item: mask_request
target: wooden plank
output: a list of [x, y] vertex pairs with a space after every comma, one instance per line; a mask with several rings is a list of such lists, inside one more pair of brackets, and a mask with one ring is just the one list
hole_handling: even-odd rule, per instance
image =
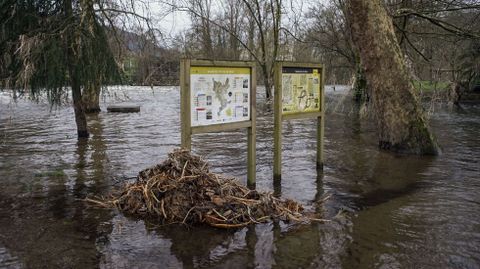
[[250, 121], [241, 121], [243, 122], [238, 122], [219, 124], [210, 125], [202, 126], [195, 126], [191, 127], [191, 133], [194, 134], [206, 133], [215, 132], [220, 132], [229, 131], [242, 128], [248, 128], [252, 126], [252, 122]]
[[181, 70], [181, 107], [182, 106], [181, 110], [182, 132], [182, 147], [191, 150], [191, 136], [192, 132], [191, 127], [191, 117], [190, 94], [190, 59], [182, 59], [181, 69], [183, 66], [183, 70]]
[[274, 180], [281, 180], [282, 152], [282, 92], [282, 63], [275, 63], [274, 82], [274, 168], [273, 170]]
[[140, 112], [140, 107], [139, 105], [125, 104], [115, 104], [117, 105], [113, 105], [107, 106], [107, 110], [108, 112], [125, 113], [131, 113]]
[[247, 186], [251, 189], [256, 189], [256, 85], [256, 72], [255, 63], [252, 63], [251, 68], [251, 72], [250, 102], [251, 100], [250, 112], [251, 126], [247, 130]]
[[323, 114], [320, 112], [302, 112], [300, 113], [290, 114], [286, 114], [282, 115], [282, 119], [285, 120], [299, 119], [314, 118], [320, 117]]
[[191, 137], [192, 133], [191, 128], [191, 103], [190, 105], [191, 99], [191, 81], [190, 70], [191, 62], [189, 59], [186, 61], [185, 68], [185, 78], [186, 98], [185, 97], [186, 106], [185, 121], [187, 133], [186, 140], [186, 146], [190, 151], [191, 149]]
[[251, 61], [227, 61], [207, 60], [193, 60], [192, 58], [191, 62], [191, 66], [198, 66], [219, 67], [250, 67], [255, 66], [255, 62]]
[[322, 74], [321, 83], [321, 98], [320, 102], [321, 106], [321, 115], [319, 118], [318, 116], [317, 125], [317, 168], [323, 170], [324, 158], [324, 132], [325, 110], [325, 100], [324, 96], [325, 74], [325, 70], [323, 67], [322, 69], [321, 76]]
[[281, 61], [277, 63], [279, 63], [283, 66], [281, 67], [289, 67], [308, 68], [314, 68], [323, 69], [323, 65], [318, 63], [310, 62], [293, 62], [285, 61]]
[[185, 112], [186, 107], [185, 102], [185, 62], [187, 60], [182, 58], [180, 61], [180, 112], [181, 132], [181, 147], [184, 148], [185, 146], [186, 138], [185, 140], [186, 135], [185, 116], [186, 110]]

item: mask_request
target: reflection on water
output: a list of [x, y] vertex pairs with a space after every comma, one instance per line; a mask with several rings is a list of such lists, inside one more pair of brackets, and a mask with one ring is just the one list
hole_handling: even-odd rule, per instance
[[[142, 105], [140, 113], [126, 114], [101, 113], [88, 118], [92, 139], [77, 141], [72, 109], [68, 106], [51, 109], [48, 104], [21, 100], [14, 104], [7, 92], [0, 95], [0, 267], [17, 268], [90, 268], [94, 267], [111, 268], [271, 268], [328, 268], [426, 267], [478, 268], [480, 263], [480, 221], [476, 216], [480, 210], [480, 188], [478, 163], [480, 159], [480, 106], [473, 105], [457, 111], [440, 107], [433, 116], [433, 126], [443, 150], [443, 155], [435, 157], [396, 156], [377, 150], [373, 128], [360, 118], [342, 91], [328, 91], [328, 110], [326, 122], [325, 152], [326, 160], [323, 172], [315, 169], [315, 125], [313, 120], [285, 122], [283, 133], [283, 180], [274, 184], [272, 180], [273, 140], [272, 109], [259, 98], [257, 125], [257, 185], [259, 189], [272, 191], [279, 196], [297, 199], [313, 210], [334, 221], [294, 227], [283, 223], [268, 223], [231, 231], [218, 230], [205, 227], [162, 226], [125, 217], [116, 211], [89, 207], [80, 200], [89, 195], [106, 195], [127, 177], [134, 176], [139, 170], [156, 163], [180, 143], [179, 104], [178, 88], [160, 87], [154, 88], [129, 87], [110, 89], [103, 105], [124, 101], [136, 102]], [[239, 130], [220, 134], [202, 134], [193, 137], [193, 150], [212, 162], [214, 171], [233, 175], [246, 182], [246, 131]], [[325, 203], [321, 202], [328, 193], [332, 196]]]

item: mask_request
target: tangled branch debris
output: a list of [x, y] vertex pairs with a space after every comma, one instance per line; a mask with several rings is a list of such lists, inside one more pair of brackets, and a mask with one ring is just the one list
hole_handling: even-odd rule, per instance
[[162, 163], [150, 168], [141, 171], [137, 177], [136, 182], [127, 184], [121, 194], [109, 200], [100, 201], [91, 199], [86, 200], [108, 207], [115, 207], [126, 213], [142, 217], [150, 217], [158, 219], [164, 224], [179, 223], [192, 225], [204, 223], [218, 228], [229, 228], [242, 227], [254, 223], [259, 223], [274, 219], [289, 221], [306, 221], [310, 220], [302, 214], [304, 208], [298, 203], [290, 199], [283, 200], [275, 197], [270, 193], [257, 192], [241, 185], [236, 179], [227, 177], [209, 172], [208, 164], [201, 157], [191, 154], [188, 150], [178, 149], [168, 154], [168, 159]]

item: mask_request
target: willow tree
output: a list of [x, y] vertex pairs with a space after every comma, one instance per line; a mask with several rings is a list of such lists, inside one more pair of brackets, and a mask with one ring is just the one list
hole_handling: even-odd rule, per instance
[[70, 89], [73, 102], [78, 137], [89, 137], [82, 96], [82, 89], [86, 89], [92, 85], [118, 78], [117, 67], [106, 40], [105, 28], [100, 23], [95, 14], [93, 0], [68, 0], [50, 1], [28, 0], [4, 0], [0, 5], [0, 82], [2, 87], [17, 90], [29, 90], [34, 97], [45, 90], [53, 103], [58, 102], [60, 95]]
[[353, 41], [359, 52], [361, 63], [371, 90], [370, 100], [372, 105], [379, 134], [379, 144], [381, 148], [403, 153], [426, 154], [438, 154], [438, 147], [428, 125], [423, 111], [411, 82], [411, 75], [405, 65], [404, 58], [395, 34], [392, 20], [387, 13], [382, 0], [348, 0], [346, 7]]

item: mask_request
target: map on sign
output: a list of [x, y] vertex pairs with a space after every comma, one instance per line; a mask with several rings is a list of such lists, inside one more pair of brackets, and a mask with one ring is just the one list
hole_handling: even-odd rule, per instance
[[190, 102], [191, 108], [191, 126], [200, 126], [224, 123], [227, 123], [250, 120], [250, 83], [251, 77], [250, 68], [238, 67], [191, 67], [190, 72], [191, 98]]
[[320, 86], [321, 78], [318, 68], [283, 67], [282, 72], [282, 114], [291, 114], [305, 112], [316, 112], [320, 111], [320, 101], [321, 91]]

